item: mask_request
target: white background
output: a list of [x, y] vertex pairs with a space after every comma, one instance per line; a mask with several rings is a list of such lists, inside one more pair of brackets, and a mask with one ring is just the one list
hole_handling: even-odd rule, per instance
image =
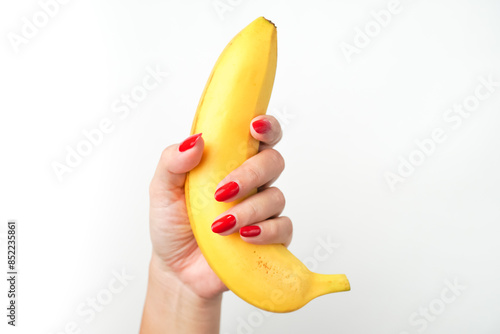
[[[70, 333], [74, 322], [82, 333], [137, 333], [145, 294], [150, 246], [148, 227], [148, 185], [162, 149], [187, 137], [204, 84], [218, 55], [235, 34], [259, 15], [271, 19], [278, 27], [278, 69], [269, 111], [283, 121], [284, 137], [278, 147], [288, 166], [277, 184], [287, 196], [286, 214], [295, 222], [291, 251], [319, 273], [347, 273], [353, 291], [320, 297], [298, 311], [288, 314], [265, 314], [228, 292], [224, 295], [221, 333], [500, 333], [500, 248], [498, 240], [500, 216], [500, 85], [459, 125], [443, 119], [448, 109], [473, 97], [482, 77], [500, 81], [500, 3], [493, 1], [402, 1], [389, 23], [378, 31], [372, 13], [387, 9], [389, 1], [117, 1], [69, 1], [45, 25], [16, 49], [9, 39], [15, 34], [21, 36], [25, 17], [33, 23], [33, 16], [42, 10], [38, 1], [4, 1], [0, 6], [0, 155], [0, 231], [4, 237], [7, 219], [19, 221], [19, 270], [18, 327], [13, 330], [6, 325], [6, 280], [1, 279], [2, 333]], [[85, 138], [82, 131], [94, 129], [106, 117], [116, 126], [82, 162], [59, 181], [51, 165], [55, 162], [64, 163], [68, 146], [74, 149]], [[112, 103], [141, 83], [147, 68], [169, 71], [169, 76], [123, 119], [112, 111]], [[399, 158], [418, 157], [416, 141], [430, 138], [434, 128], [444, 129], [446, 139], [392, 191], [384, 175], [398, 172]], [[76, 311], [90, 299], [105, 295], [114, 270], [134, 277], [92, 320]], [[343, 42], [355, 47], [355, 38], [360, 46], [348, 61], [341, 48]], [[366, 46], [360, 44], [359, 30], [367, 27], [373, 29]], [[446, 280], [462, 286], [456, 295], [447, 289]], [[1, 261], [5, 262], [5, 240], [1, 240]], [[333, 243], [331, 255], [321, 244]], [[222, 4], [229, 6], [223, 13], [215, 9]]]

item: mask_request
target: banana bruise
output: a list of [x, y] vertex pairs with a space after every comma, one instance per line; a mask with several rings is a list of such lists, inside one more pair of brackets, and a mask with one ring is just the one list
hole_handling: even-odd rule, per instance
[[217, 202], [214, 197], [217, 184], [230, 172], [239, 166], [246, 160], [257, 153], [259, 144], [250, 134], [250, 123], [254, 117], [265, 114], [271, 95], [277, 64], [277, 37], [276, 28], [273, 23], [261, 16], [250, 24], [231, 40], [218, 59], [211, 73], [199, 103], [193, 123], [191, 134], [202, 133], [205, 144], [203, 156], [199, 165], [188, 173], [185, 188], [187, 209], [192, 229], [200, 249], [210, 266], [227, 287], [242, 299], [263, 310], [274, 312], [289, 312], [300, 308], [314, 298], [328, 293], [351, 290], [345, 274], [327, 275], [313, 273], [285, 247], [280, 244], [264, 245], [254, 245], [244, 242], [237, 233], [227, 236], [221, 236], [211, 231], [211, 225], [216, 217], [242, 200], [226, 203]]

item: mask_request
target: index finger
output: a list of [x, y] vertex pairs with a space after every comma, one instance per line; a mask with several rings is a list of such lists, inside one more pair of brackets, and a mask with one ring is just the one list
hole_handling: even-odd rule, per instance
[[271, 148], [277, 144], [281, 140], [282, 136], [282, 130], [280, 125], [278, 121], [274, 116], [268, 115], [262, 115], [254, 118], [251, 123], [250, 128], [251, 133], [253, 137], [261, 142], [260, 144], [259, 151], [266, 149]]

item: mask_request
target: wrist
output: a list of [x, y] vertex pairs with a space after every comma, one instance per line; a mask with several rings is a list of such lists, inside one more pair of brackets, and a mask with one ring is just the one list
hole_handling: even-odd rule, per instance
[[149, 271], [148, 289], [143, 318], [143, 327], [140, 333], [146, 333], [169, 329], [170, 331], [178, 333], [193, 333], [197, 332], [210, 333], [218, 333], [219, 329], [221, 300], [222, 300], [222, 293], [212, 298], [204, 298], [199, 296], [180, 280], [175, 273], [166, 268], [160, 259], [153, 253], [150, 264]]
[[210, 298], [201, 296], [191, 289], [192, 288], [180, 279], [178, 274], [165, 265], [161, 258], [153, 252], [150, 263], [149, 270], [149, 284], [153, 284], [161, 290], [171, 294], [182, 294], [188, 301], [198, 305], [213, 305], [214, 302], [220, 302], [222, 294], [222, 292]]

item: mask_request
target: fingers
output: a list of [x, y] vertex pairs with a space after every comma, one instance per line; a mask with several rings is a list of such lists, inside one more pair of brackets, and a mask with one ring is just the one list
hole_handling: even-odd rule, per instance
[[288, 247], [292, 239], [293, 231], [293, 226], [291, 220], [287, 217], [284, 216], [271, 219], [251, 225], [240, 228], [240, 235], [243, 240], [249, 243], [256, 244], [282, 244], [286, 247]]
[[275, 145], [281, 140], [282, 136], [282, 132], [281, 127], [279, 123], [274, 116], [266, 115], [261, 115], [263, 116], [258, 116], [253, 119], [250, 128], [251, 133], [254, 138], [260, 141], [260, 151], [271, 148]]
[[273, 187], [274, 188], [269, 188], [250, 197], [241, 202], [226, 212], [217, 217], [212, 225], [212, 231], [213, 231], [222, 235], [228, 235], [238, 231], [241, 227], [245, 226], [268, 219], [270, 217], [276, 217], [283, 211], [285, 204], [285, 199], [281, 191], [277, 188]]
[[247, 198], [216, 218], [212, 226], [212, 231], [224, 236], [229, 235], [238, 231], [244, 241], [255, 244], [283, 244], [288, 247], [292, 239], [293, 229], [291, 220], [287, 217], [278, 217], [285, 207], [285, 199], [281, 191], [274, 187], [268, 188], [273, 181], [277, 179], [284, 169], [284, 160], [280, 153], [271, 148], [278, 143], [282, 136], [281, 128], [278, 122], [273, 116], [257, 116], [251, 123], [250, 130], [253, 137], [261, 142], [258, 154], [250, 158], [224, 178], [219, 184], [215, 193], [215, 200], [222, 202], [231, 202], [242, 198], [250, 193], [254, 188], [258, 188], [262, 191]]
[[[178, 190], [182, 192], [186, 176], [186, 173], [198, 165], [202, 156], [204, 146], [204, 142], [200, 133], [189, 137], [180, 144], [171, 145], [162, 152], [158, 165], [150, 185], [150, 194], [152, 207], [156, 202], [160, 200], [157, 195], [171, 195], [175, 196], [179, 194]], [[166, 198], [167, 200], [172, 198]]]
[[284, 160], [280, 153], [273, 149], [267, 149], [245, 161], [241, 166], [237, 168], [225, 177], [219, 184], [215, 193], [215, 199], [220, 202], [230, 202], [242, 198], [254, 189], [264, 185], [268, 185], [279, 176], [284, 169]]
[[292, 224], [289, 218], [285, 217], [280, 217], [276, 218], [283, 210], [285, 206], [285, 199], [283, 193], [277, 188], [273, 187], [267, 189], [252, 196], [239, 203], [229, 210], [217, 217], [212, 225], [212, 231], [221, 235], [226, 236], [238, 231], [243, 239], [248, 242], [256, 244], [267, 244], [280, 243], [288, 246], [291, 241], [292, 235]]

